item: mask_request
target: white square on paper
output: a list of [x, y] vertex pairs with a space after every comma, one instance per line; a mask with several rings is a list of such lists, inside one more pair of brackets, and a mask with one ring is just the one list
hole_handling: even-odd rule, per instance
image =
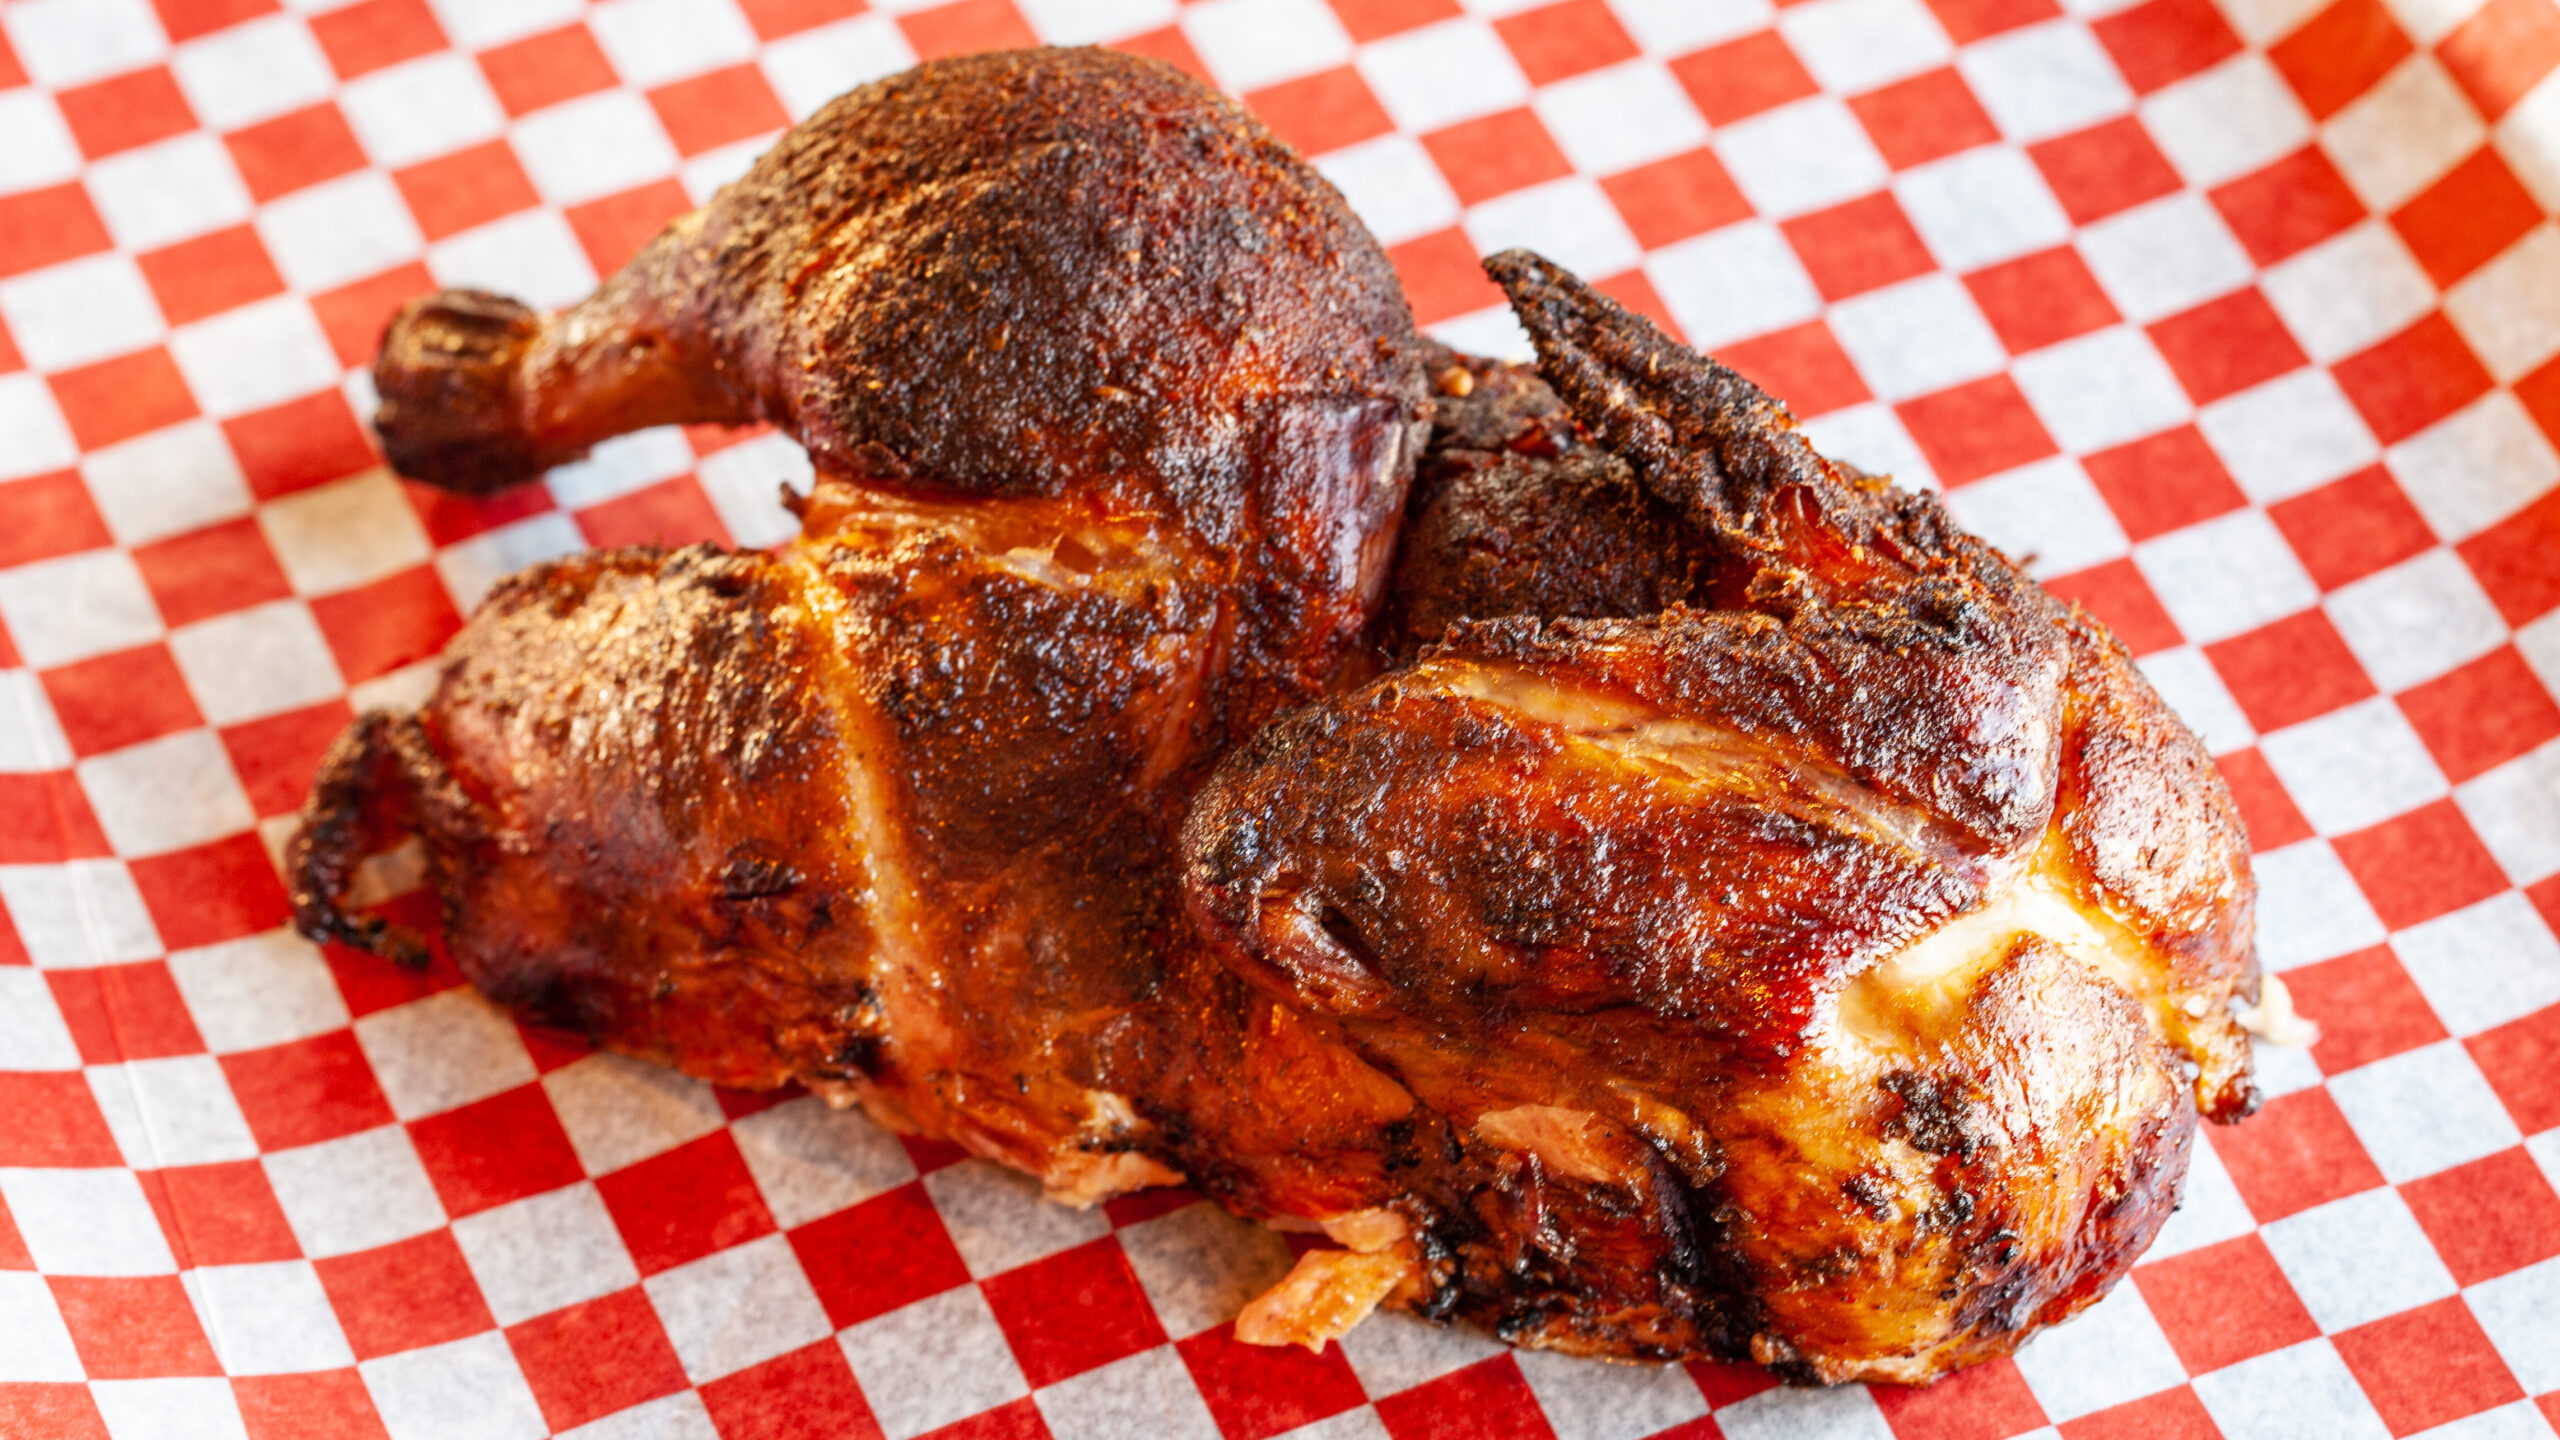
[[42, 90], [31, 86], [19, 86], [0, 93], [0, 193], [13, 193], [54, 184], [78, 176], [83, 158], [53, 99]]
[[[1195, 50], [1223, 88], [1232, 93], [1242, 93], [1342, 65], [1352, 59], [1353, 43], [1330, 8], [1317, 0], [1208, 0], [1183, 7], [1180, 25]], [[1431, 128], [1423, 124], [1406, 124], [1407, 130]]]
[[585, 1170], [601, 1176], [718, 1130], [726, 1119], [709, 1085], [668, 1068], [609, 1053], [598, 1053], [546, 1074], [541, 1082]]
[[[2146, 1261], [2164, 1259], [2245, 1235], [2256, 1228], [2256, 1223], [2209, 1139], [2203, 1135], [2191, 1150], [2184, 1188], [2176, 1209], [2143, 1257]], [[2139, 1285], [2141, 1277], [2138, 1271], [2133, 1279]]]
[[703, 460], [696, 472], [701, 485], [734, 541], [741, 547], [763, 547], [781, 543], [799, 534], [800, 522], [778, 500], [784, 484], [805, 495], [813, 482], [814, 471], [801, 445], [778, 432], [729, 447]]
[[337, 697], [346, 688], [331, 651], [305, 604], [285, 599], [179, 628], [170, 634], [168, 646], [208, 722], [220, 726], [294, 709]]
[[2385, 1185], [2262, 1226], [2262, 1236], [2308, 1311], [2324, 1332], [2333, 1333], [2455, 1293], [2455, 1283], [2399, 1193]]
[[2553, 1258], [2471, 1288], [2464, 1299], [2517, 1380], [2532, 1393], [2560, 1388], [2560, 1258]]
[[1709, 1413], [1708, 1406], [1694, 1379], [1679, 1365], [1594, 1365], [1585, 1358], [1545, 1351], [1523, 1350], [1514, 1359], [1560, 1440], [1639, 1440]]
[[445, 50], [349, 81], [339, 93], [338, 104], [370, 158], [385, 169], [396, 169], [448, 154], [501, 135], [507, 119], [478, 66], [467, 56]]
[[[1202, 1202], [1120, 1230], [1120, 1245], [1167, 1334], [1177, 1340], [1229, 1321], [1244, 1303], [1267, 1290], [1288, 1273], [1294, 1261], [1280, 1235]], [[1342, 1342], [1356, 1370], [1362, 1365], [1357, 1337], [1371, 1333], [1392, 1317], [1381, 1315], [1345, 1336]], [[1387, 1393], [1361, 1372], [1371, 1394]]]
[[2248, 282], [2255, 268], [2224, 221], [2203, 196], [2181, 192], [2107, 218], [2080, 230], [2076, 243], [2095, 277], [2119, 311], [2135, 323], [2147, 323], [2224, 294]]
[[1527, 247], [1585, 276], [1604, 277], [1634, 268], [1644, 253], [1596, 182], [1577, 176], [1549, 182], [1479, 204], [1468, 213], [1464, 226], [1470, 241], [1482, 255], [1516, 247]]
[[2207, 645], [2316, 605], [2320, 593], [2282, 536], [2262, 511], [2244, 509], [2145, 541], [2134, 548], [2134, 560], [2162, 604], [2190, 640]]
[[2178, 1385], [2186, 1379], [2185, 1372], [2135, 1286], [2119, 1284], [2107, 1297], [2064, 1324], [2047, 1330], [2017, 1354], [2016, 1365], [2049, 1418], [2066, 1421]]
[[2110, 58], [2085, 26], [2062, 19], [2001, 34], [1962, 48], [1955, 65], [2000, 130], [2013, 141], [2027, 143], [2079, 130], [2130, 110], [2135, 99]]
[[1539, 90], [1530, 103], [1576, 170], [1589, 175], [1610, 174], [1691, 151], [1707, 142], [1708, 128], [1683, 89], [1659, 62], [1645, 57], [1560, 81]]
[[307, 595], [340, 592], [396, 573], [426, 560], [432, 551], [414, 510], [386, 470], [372, 470], [348, 479], [290, 494], [260, 507], [258, 520], [284, 571], [299, 593]]
[[21, 774], [59, 770], [73, 763], [68, 743], [37, 677], [25, 668], [0, 670], [0, 773]]
[[1098, 44], [1117, 40], [1176, 23], [1180, 14], [1180, 0], [1017, 0], [1017, 7], [1045, 43], [1056, 45]]
[[2515, 884], [2534, 884], [2560, 871], [2560, 741], [2553, 741], [2466, 782], [2457, 789], [2456, 800], [2480, 838]]
[[24, 68], [37, 83], [55, 89], [67, 88], [150, 64], [166, 53], [167, 40], [149, 0], [19, 0], [8, 6], [2, 23]]
[[404, 1130], [388, 1126], [313, 1145], [263, 1155], [261, 1162], [291, 1228], [307, 1257], [320, 1258], [370, 1249], [423, 1234], [445, 1224], [443, 1208]]
[[234, 1375], [305, 1373], [351, 1366], [355, 1360], [312, 1266], [304, 1260], [263, 1264], [208, 1266], [193, 1273], [211, 1323], [207, 1325], [226, 1373]]
[[1827, 323], [1877, 398], [1896, 402], [1999, 372], [2007, 361], [2006, 352], [1981, 316], [1969, 293], [1955, 277], [1938, 271], [1832, 305]]
[[2057, 456], [1961, 488], [1944, 497], [1947, 508], [1963, 526], [2042, 577], [2070, 573], [2126, 554], [2129, 547], [2124, 532], [2078, 463]]
[[43, 1275], [33, 1271], [0, 1271], [0, 1383], [78, 1383], [86, 1375], [61, 1314]]
[[551, 1433], [503, 1335], [489, 1331], [460, 1340], [365, 1361], [358, 1368], [391, 1440], [537, 1440]]
[[[1485, 22], [1473, 19], [1453, 19], [1368, 44], [1360, 49], [1356, 64], [1367, 84], [1399, 128], [1408, 133], [1423, 133], [1518, 106], [1529, 99], [1531, 87], [1507, 47]], [[1202, 35], [1201, 16], [1216, 9], [1221, 0], [1187, 7], [1185, 27], [1197, 45]], [[1225, 0], [1229, 3], [1262, 3], [1258, 0]]]
[[753, 57], [758, 39], [734, 5], [717, 0], [608, 0], [589, 9], [588, 25], [625, 84], [645, 89]]
[[1765, 220], [1745, 221], [1654, 251], [1644, 263], [1646, 274], [1691, 345], [1706, 351], [1810, 319], [1821, 312], [1822, 300], [1784, 236]]
[[916, 1178], [911, 1158], [893, 1136], [855, 1108], [838, 1109], [813, 1096], [805, 1096], [743, 1118], [732, 1125], [732, 1138], [777, 1223], [787, 1230], [860, 1203]]
[[2356, 1068], [2328, 1080], [2329, 1092], [2384, 1176], [2397, 1185], [2521, 1144], [2523, 1136], [2459, 1040], [2448, 1039]]
[[2086, 455], [2177, 426], [2193, 413], [2187, 395], [2145, 334], [2129, 326], [2115, 326], [2056, 344], [2018, 359], [2011, 369], [2014, 380], [2053, 438], [2067, 451]]
[[93, 162], [86, 175], [86, 186], [110, 234], [119, 246], [132, 253], [152, 250], [236, 224], [249, 217], [253, 204], [227, 147], [210, 133], [196, 131]]
[[273, 15], [225, 28], [177, 47], [169, 66], [198, 119], [211, 131], [228, 132], [321, 102], [336, 88], [336, 76], [304, 23], [290, 15]]
[[1903, 209], [1941, 266], [1952, 271], [1969, 271], [2063, 243], [2073, 228], [2040, 173], [2021, 151], [2002, 146], [1981, 146], [1906, 172], [1893, 185]]
[[986, 1302], [974, 1286], [962, 1286], [846, 1329], [840, 1338], [860, 1386], [889, 1440], [903, 1440], [1023, 1396], [1029, 1390]]
[[147, 1131], [153, 1159], [162, 1168], [254, 1159], [258, 1149], [218, 1063], [208, 1054], [133, 1061], [123, 1067]]
[[48, 473], [68, 467], [79, 458], [79, 450], [44, 379], [30, 372], [0, 377], [0, 482]]
[[[694, 469], [694, 452], [678, 427], [655, 427], [606, 440], [593, 448], [585, 459], [555, 468], [544, 481], [561, 510], [578, 511]], [[730, 451], [723, 450], [703, 462], [707, 464]], [[756, 443], [780, 437], [764, 436]]]
[[2146, 128], [2184, 180], [2198, 189], [2214, 186], [2261, 168], [2303, 147], [2312, 137], [2311, 121], [2289, 86], [2262, 54], [2245, 52], [2147, 97], [2138, 107]]
[[1918, 0], [1811, 0], [1779, 11], [1776, 28], [1823, 89], [1842, 94], [1863, 92], [1937, 68], [1953, 57], [1956, 49], [1933, 14]]
[[166, 853], [249, 830], [257, 818], [238, 782], [222, 744], [208, 729], [183, 732], [80, 761], [75, 771], [106, 836], [119, 855], [129, 857]]
[[222, 1054], [280, 1044], [329, 1032], [348, 1024], [348, 1012], [331, 972], [315, 946], [288, 930], [279, 929], [210, 946], [171, 953], [167, 967], [210, 1052]]
[[582, 246], [564, 218], [552, 209], [537, 209], [506, 217], [438, 242], [427, 254], [428, 269], [440, 286], [490, 289], [538, 308], [557, 308], [581, 299], [596, 286], [596, 273]]
[[212, 423], [196, 419], [89, 453], [79, 465], [89, 493], [119, 544], [134, 547], [248, 513], [253, 502], [229, 444]]
[[[698, 1385], [825, 1338], [832, 1328], [786, 1239], [771, 1234], [648, 1278], [644, 1286], [689, 1378]], [[967, 1351], [936, 1350], [918, 1336], [911, 1354], [934, 1353], [957, 1368]], [[952, 1291], [984, 1306], [973, 1286]], [[868, 1394], [870, 1377], [856, 1370]]]
[[636, 1285], [641, 1280], [617, 1228], [592, 1184], [583, 1182], [463, 1217], [452, 1224], [453, 1235], [499, 1325], [506, 1326]]
[[28, 966], [14, 965], [0, 969], [0, 1071], [31, 1072], [79, 1070], [83, 1061], [64, 1022], [43, 972]]
[[2287, 1437], [2316, 1435], [2325, 1440], [2383, 1440], [2390, 1434], [2328, 1340], [2323, 1337], [2260, 1356], [2198, 1378], [2193, 1386], [2225, 1440], [2283, 1440]]
[[1940, 482], [1895, 412], [1885, 404], [1870, 402], [1847, 407], [1803, 422], [1802, 429], [1820, 455], [1854, 465], [1869, 474], [1890, 477], [1907, 489], [1938, 490]]
[[2560, 230], [2547, 220], [2477, 271], [2458, 282], [2444, 295], [2443, 308], [2468, 345], [2499, 382], [2510, 383], [2544, 363], [2560, 348]]
[[112, 1440], [249, 1440], [231, 1385], [219, 1377], [160, 1378], [92, 1381], [90, 1391]]
[[2498, 612], [2464, 564], [2450, 549], [2438, 548], [2333, 591], [2322, 603], [2348, 646], [2380, 689], [2393, 693], [2441, 675], [2499, 649], [2509, 634]]
[[342, 372], [336, 355], [305, 300], [286, 294], [177, 329], [169, 341], [170, 354], [207, 414], [222, 419], [265, 408], [335, 386]]
[[627, 90], [609, 90], [541, 110], [517, 123], [510, 139], [529, 176], [544, 199], [556, 205], [569, 205], [627, 190], [674, 173], [680, 160], [654, 109], [639, 95]]
[[1412, 137], [1398, 133], [1335, 150], [1316, 162], [1319, 172], [1336, 187], [1382, 245], [1394, 245], [1456, 225], [1463, 209], [1426, 150]]
[[460, 613], [473, 613], [497, 583], [535, 563], [590, 548], [571, 516], [558, 511], [547, 511], [517, 522], [494, 528], [436, 551], [434, 565]]
[[1803, 1390], [1784, 1386], [1760, 1392], [1715, 1413], [1720, 1433], [1729, 1440], [1854, 1440], [1895, 1440], [1892, 1432], [1866, 1386], [1849, 1385], [1825, 1390]]
[[2560, 207], [2560, 155], [2546, 141], [2560, 122], [2560, 85], [2546, 76], [2507, 112], [2492, 129], [2492, 141], [2518, 179], [2548, 213]]
[[1178, 1354], [1168, 1346], [1158, 1346], [1060, 1382], [1038, 1392], [1036, 1402], [1053, 1440], [1120, 1440], [1138, 1435], [1163, 1440], [1220, 1440], [1221, 1433]]
[[0, 281], [0, 315], [27, 365], [38, 372], [64, 371], [156, 344], [167, 333], [158, 304], [135, 262], [126, 255], [112, 253], [93, 255]]
[[425, 244], [396, 185], [380, 171], [368, 170], [311, 186], [266, 204], [254, 222], [266, 249], [289, 285], [308, 294], [328, 290], [383, 272], [417, 257]]
[[453, 989], [359, 1018], [353, 1029], [394, 1114], [405, 1121], [461, 1106], [536, 1080], [536, 1071], [511, 1020], [491, 1002], [468, 989]]
[[2523, 895], [2511, 891], [2404, 930], [2393, 938], [2393, 948], [2414, 983], [2453, 1036], [2468, 1037], [2560, 1002], [2560, 946]]
[[2257, 917], [2258, 948], [2262, 964], [2271, 971], [2280, 971], [2358, 951], [2383, 942], [2388, 934], [2359, 887], [2325, 840], [2311, 839], [2252, 857], [2259, 890]]
[[163, 633], [156, 606], [129, 555], [117, 550], [97, 550], [24, 565], [0, 572], [0, 611], [27, 665], [48, 668], [146, 643]]
[[2360, 830], [2445, 796], [2449, 788], [2433, 760], [2398, 708], [2389, 699], [2377, 697], [2264, 736], [2260, 749], [2304, 815], [2321, 835]]
[[36, 1270], [47, 1275], [86, 1276], [132, 1276], [174, 1273], [178, 1267], [157, 1219], [134, 1174], [124, 1169], [0, 1169], [0, 1192]]
[[2210, 754], [2220, 756], [2254, 743], [2255, 731], [2202, 651], [2190, 645], [2153, 652], [2135, 663], [2182, 721], [2204, 742]]
[[2344, 358], [2392, 336], [2424, 316], [2435, 305], [2436, 291], [2395, 231], [2380, 220], [2370, 219], [2270, 268], [2260, 277], [2263, 293], [2311, 358], [2325, 364]]
[[1812, 96], [1721, 127], [1714, 133], [1714, 147], [1736, 184], [1758, 213], [1774, 220], [1813, 211], [1876, 191], [1890, 179], [1887, 166], [1860, 124], [1842, 102], [1830, 96]]
[[760, 64], [788, 113], [796, 122], [846, 90], [912, 66], [916, 57], [891, 16], [874, 12], [783, 38], [764, 49]]
[[1678, 55], [1767, 28], [1775, 17], [1775, 7], [1767, 0], [1611, 0], [1611, 7], [1643, 50], [1655, 55]]
[[2329, 119], [2323, 127], [2323, 147], [2351, 188], [2378, 214], [2398, 208], [2480, 147], [2488, 134], [2475, 109], [2435, 57], [2422, 51], [2402, 62], [2397, 68]]
[[2198, 414], [2198, 428], [2244, 493], [2262, 506], [2314, 489], [2381, 459], [2381, 449], [2328, 370], [2312, 366], [2207, 405]]
[[442, 29], [457, 48], [476, 51], [576, 22], [585, 10], [584, 0], [428, 0], [441, 22]]
[[162, 953], [157, 931], [126, 867], [118, 860], [90, 860], [58, 865], [0, 867], [0, 897], [27, 952], [38, 968], [78, 968], [152, 958]]
[[2388, 450], [2386, 461], [2414, 505], [2442, 540], [2463, 540], [2522, 509], [2560, 481], [2560, 458], [2510, 391], [2496, 390]]
[[1099, 1210], [1079, 1210], [1043, 1201], [1037, 1181], [987, 1161], [973, 1159], [933, 1172], [924, 1183], [958, 1251], [974, 1275], [984, 1278], [1112, 1233], [1110, 1222]]

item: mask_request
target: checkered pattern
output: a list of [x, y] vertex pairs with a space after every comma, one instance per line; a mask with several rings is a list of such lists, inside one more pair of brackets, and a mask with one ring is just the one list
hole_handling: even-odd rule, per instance
[[[0, 1434], [58, 1437], [1086, 1437], [1837, 1437], [2547, 1435], [2560, 1409], [2560, 226], [2560, 7], [2530, 0], [1417, 0], [4, 0], [0, 34]], [[497, 576], [585, 544], [779, 539], [772, 485], [807, 462], [774, 435], [655, 431], [487, 504], [412, 489], [377, 465], [363, 364], [392, 308], [435, 283], [569, 301], [829, 95], [927, 55], [1039, 39], [1115, 43], [1181, 64], [1242, 95], [1345, 191], [1389, 247], [1421, 319], [1462, 346], [1520, 349], [1475, 254], [1531, 244], [1764, 381], [1835, 454], [1944, 490], [1956, 514], [2112, 623], [2221, 758], [2258, 846], [2263, 952], [2326, 1034], [2310, 1052], [2265, 1052], [2266, 1112], [2197, 1148], [2189, 1202], [2130, 1281], [2081, 1321], [1929, 1391], [1787, 1393], [1750, 1368], [1606, 1368], [1383, 1318], [1318, 1356], [1235, 1345], [1227, 1317], [1289, 1262], [1287, 1246], [1177, 1192], [1078, 1213], [1038, 1204], [1026, 1182], [800, 1099], [733, 1095], [516, 1027], [439, 968], [418, 975], [293, 938], [272, 859], [324, 745], [358, 707], [416, 699], [432, 656]], [[423, 897], [388, 866], [379, 891], [415, 920]]]

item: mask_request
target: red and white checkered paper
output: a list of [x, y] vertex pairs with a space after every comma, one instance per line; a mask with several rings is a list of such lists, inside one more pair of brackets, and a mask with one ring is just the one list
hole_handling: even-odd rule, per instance
[[[5, 0], [0, 11], [0, 1437], [172, 1437], [794, 1437], [1896, 1437], [2548, 1437], [2560, 1404], [2560, 227], [2560, 6], [2528, 0], [1451, 0], [287, 0]], [[1840, 456], [1945, 489], [1954, 512], [2111, 622], [2220, 757], [2258, 845], [2263, 954], [2327, 1034], [2311, 1051], [2263, 1051], [2266, 1111], [2198, 1149], [2186, 1207], [2131, 1279], [2085, 1318], [1929, 1391], [1784, 1392], [1749, 1367], [1610, 1368], [1384, 1317], [1318, 1356], [1234, 1344], [1232, 1308], [1288, 1263], [1284, 1244], [1176, 1191], [1080, 1213], [1037, 1203], [1026, 1182], [800, 1099], [730, 1094], [516, 1027], [441, 970], [420, 976], [294, 938], [272, 861], [324, 745], [358, 708], [419, 697], [438, 648], [498, 575], [583, 545], [781, 538], [772, 485], [807, 462], [779, 437], [661, 430], [485, 505], [402, 485], [377, 464], [364, 364], [395, 304], [438, 283], [568, 302], [827, 96], [927, 55], [1038, 40], [1107, 42], [1173, 60], [1240, 94], [1342, 188], [1389, 246], [1421, 319], [1463, 346], [1520, 346], [1473, 256], [1528, 243], [1762, 379]]]

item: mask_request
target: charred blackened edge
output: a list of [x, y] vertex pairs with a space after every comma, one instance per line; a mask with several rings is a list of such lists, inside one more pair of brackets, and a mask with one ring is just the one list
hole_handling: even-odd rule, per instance
[[420, 832], [420, 811], [424, 805], [456, 806], [462, 803], [416, 716], [375, 710], [360, 717], [341, 734], [324, 757], [297, 829], [286, 848], [285, 867], [296, 930], [314, 943], [342, 943], [417, 969], [429, 962], [429, 947], [417, 931], [350, 909], [357, 873], [365, 860]]

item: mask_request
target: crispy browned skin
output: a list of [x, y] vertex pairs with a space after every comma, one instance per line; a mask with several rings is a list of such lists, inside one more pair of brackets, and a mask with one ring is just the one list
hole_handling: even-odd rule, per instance
[[1172, 1175], [1113, 1058], [1184, 934], [1172, 842], [1188, 794], [1231, 737], [1318, 693], [1373, 619], [1428, 402], [1409, 317], [1383, 254], [1321, 179], [1238, 108], [1168, 66], [1096, 50], [1046, 50], [935, 62], [825, 106], [701, 212], [677, 222], [590, 300], [548, 320], [479, 296], [431, 296], [396, 322], [378, 367], [391, 458], [408, 474], [471, 490], [517, 481], [619, 429], [677, 420], [768, 418], [807, 442], [821, 474], [798, 541], [774, 555], [618, 550], [541, 565], [501, 586], [452, 645], [440, 687], [419, 715], [362, 719], [329, 756], [291, 861], [305, 931], [409, 955], [419, 943], [349, 909], [357, 861], [406, 832], [422, 838], [453, 955], [476, 985], [530, 1015], [733, 1086], [803, 1081], [862, 1099], [888, 1122], [954, 1139], [1085, 1199]]
[[[2197, 1112], [2235, 1120], [2255, 1103], [2231, 999], [2255, 989], [2248, 866], [2233, 808], [2207, 760], [2105, 633], [1951, 524], [1934, 500], [1845, 473], [1816, 456], [1766, 395], [1532, 256], [1493, 262], [1596, 456], [1577, 445], [1427, 475], [1399, 578], [1465, 589], [1480, 618], [1451, 623], [1419, 662], [1279, 722], [1234, 752], [1197, 799], [1186, 834], [1192, 914], [1229, 962], [1281, 1007], [1326, 1025], [1412, 1102], [1379, 1148], [1396, 1158], [1342, 1208], [1387, 1207], [1410, 1222], [1419, 1277], [1404, 1303], [1464, 1314], [1517, 1341], [1614, 1355], [1747, 1354], [1798, 1378], [1920, 1380], [2006, 1350], [2094, 1300], [2129, 1266], [2176, 1204]], [[1574, 533], [1608, 554], [1581, 569], [1482, 561]], [[1403, 616], [1449, 608], [1445, 595], [1398, 595]]]

